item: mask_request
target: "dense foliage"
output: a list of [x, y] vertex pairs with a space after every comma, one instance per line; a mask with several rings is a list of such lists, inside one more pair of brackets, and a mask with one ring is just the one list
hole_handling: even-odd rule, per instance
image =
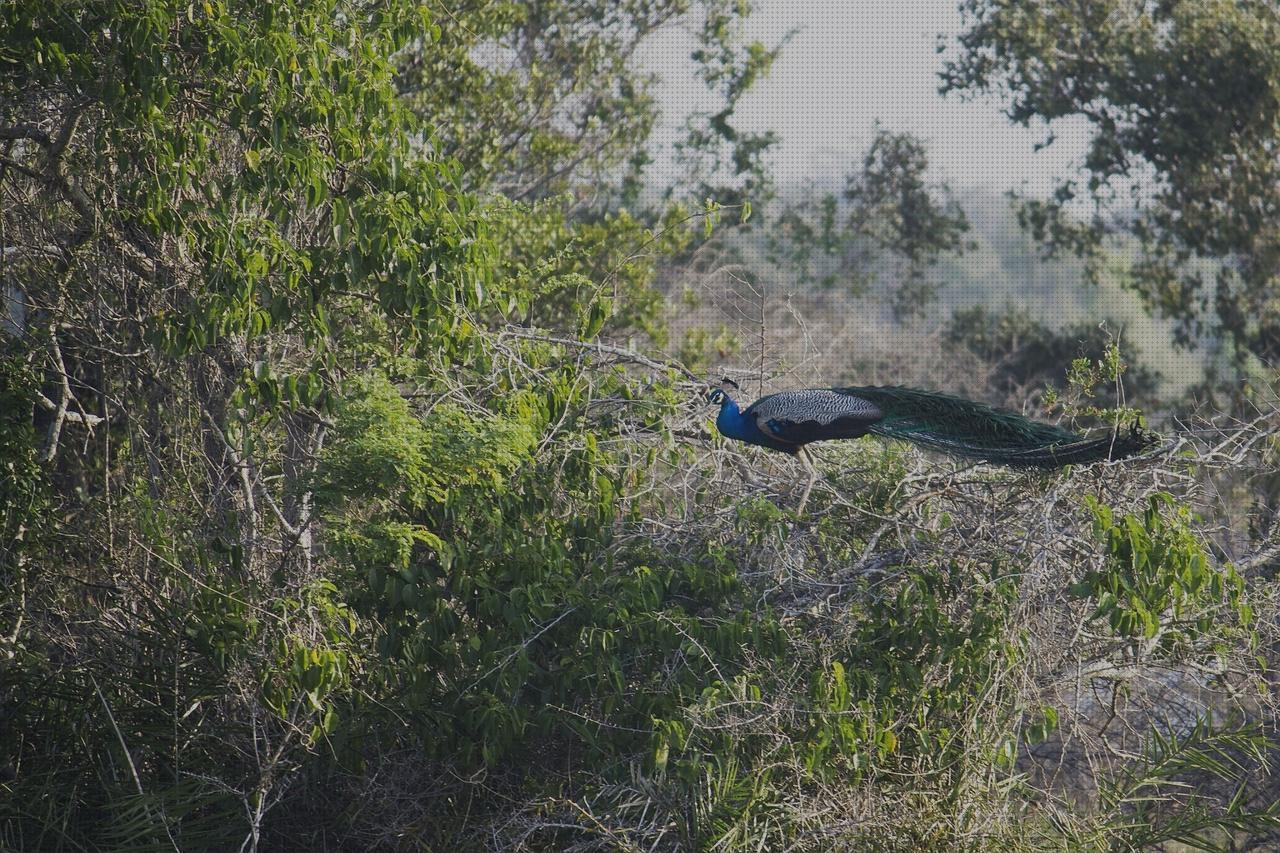
[[[788, 463], [727, 445], [710, 430], [698, 368], [722, 367], [765, 383], [772, 307], [760, 270], [784, 271], [819, 297], [863, 298], [899, 330], [934, 304], [942, 261], [966, 250], [969, 222], [947, 190], [930, 182], [921, 141], [881, 130], [840, 193], [803, 205], [776, 195], [765, 156], [774, 138], [736, 129], [733, 110], [780, 49], [740, 39], [747, 4], [717, 0], [425, 4], [407, 1], [16, 2], [0, 7], [0, 280], [6, 300], [0, 355], [0, 847], [13, 850], [1129, 848], [1171, 840], [1211, 846], [1276, 830], [1280, 814], [1255, 772], [1269, 760], [1277, 521], [1275, 428], [1213, 424], [1135, 464], [1034, 475], [958, 465], [897, 446], [855, 442], [820, 452], [826, 474], [804, 518], [792, 513]], [[1132, 416], [1109, 391], [1129, 381], [1144, 395], [1156, 380], [1094, 331], [972, 311], [950, 318], [937, 358], [983, 368], [995, 399], [1039, 392], [1056, 417]], [[695, 32], [694, 62], [720, 108], [691, 118], [678, 158], [688, 173], [650, 208], [639, 202], [655, 105], [629, 59], [648, 35], [675, 23]], [[700, 323], [697, 293], [678, 289], [755, 255], [765, 263], [738, 275], [755, 300], [733, 306], [760, 322], [753, 364], [734, 363], [751, 342]], [[662, 357], [670, 326], [685, 334], [686, 365]]]

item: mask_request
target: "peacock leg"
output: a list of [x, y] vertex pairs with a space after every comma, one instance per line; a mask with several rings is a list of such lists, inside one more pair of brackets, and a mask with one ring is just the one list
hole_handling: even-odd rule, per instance
[[798, 516], [803, 514], [808, 499], [813, 486], [818, 476], [818, 472], [804, 446], [800, 446], [796, 454], [803, 464], [809, 475], [807, 483], [796, 511]]

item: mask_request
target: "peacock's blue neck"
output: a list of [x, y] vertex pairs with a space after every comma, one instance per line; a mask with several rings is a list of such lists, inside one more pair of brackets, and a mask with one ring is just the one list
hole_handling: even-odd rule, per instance
[[725, 394], [721, 404], [720, 410], [716, 421], [716, 425], [721, 434], [728, 438], [740, 440], [748, 440], [748, 419], [742, 414], [737, 403]]

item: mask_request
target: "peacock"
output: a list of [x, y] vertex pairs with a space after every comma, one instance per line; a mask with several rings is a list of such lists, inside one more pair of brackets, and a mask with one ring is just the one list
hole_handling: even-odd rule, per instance
[[710, 391], [708, 401], [721, 407], [715, 424], [723, 436], [799, 457], [809, 476], [797, 513], [802, 513], [818, 473], [804, 445], [818, 441], [861, 437], [868, 434], [905, 440], [930, 449], [1007, 466], [1047, 469], [1129, 457], [1156, 443], [1155, 436], [1133, 424], [1127, 431], [1117, 429], [1099, 438], [1087, 438], [1064, 428], [1032, 420], [1021, 415], [943, 393], [898, 386], [870, 386], [786, 391], [762, 397], [743, 411], [728, 392], [739, 388], [727, 378], [720, 388]]

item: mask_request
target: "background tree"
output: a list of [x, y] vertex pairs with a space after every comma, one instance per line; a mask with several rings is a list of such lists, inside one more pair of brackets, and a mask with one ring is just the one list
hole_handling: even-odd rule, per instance
[[432, 145], [441, 155], [457, 160], [467, 186], [527, 203], [566, 192], [584, 194], [575, 201], [598, 207], [609, 204], [628, 171], [644, 168], [646, 143], [657, 111], [648, 91], [649, 78], [635, 71], [631, 59], [646, 37], [697, 7], [718, 8], [720, 0], [646, 0], [624, 3], [570, 0], [538, 0], [531, 2], [467, 2], [437, 7], [435, 38], [418, 39], [398, 57], [397, 86], [409, 107], [422, 116], [432, 129]]
[[[1067, 179], [1053, 199], [1026, 204], [1025, 222], [1054, 249], [1068, 249], [1100, 259], [1106, 235], [1127, 232], [1140, 240], [1143, 254], [1130, 265], [1132, 284], [1155, 310], [1180, 320], [1184, 343], [1220, 336], [1239, 365], [1253, 358], [1273, 366], [1280, 358], [1280, 284], [1277, 280], [1280, 238], [1275, 222], [1280, 205], [1280, 162], [1276, 157], [1280, 109], [1280, 10], [1267, 1], [1134, 3], [1127, 0], [1092, 0], [1070, 4], [968, 0], [961, 5], [967, 24], [944, 74], [944, 90], [970, 96], [993, 91], [1008, 97], [1010, 119], [1025, 125], [1071, 117], [1086, 119], [1094, 136], [1084, 166], [1085, 184]], [[1093, 219], [1082, 223], [1069, 213], [1082, 194], [1097, 207]]]
[[768, 236], [771, 260], [798, 268], [802, 281], [815, 280], [811, 263], [820, 258], [817, 282], [826, 287], [842, 284], [854, 292], [862, 292], [883, 277], [889, 303], [898, 319], [918, 314], [937, 298], [938, 283], [928, 276], [941, 257], [963, 253], [969, 222], [947, 186], [928, 182], [928, 158], [924, 143], [914, 136], [878, 127], [859, 169], [845, 177], [845, 187], [839, 197], [833, 194], [787, 206], [778, 217], [779, 228]]
[[757, 133], [742, 130], [734, 125], [734, 115], [741, 100], [756, 82], [765, 75], [790, 36], [772, 47], [756, 40], [743, 44], [738, 32], [749, 5], [741, 2], [708, 9], [698, 33], [698, 45], [693, 54], [701, 79], [716, 96], [720, 107], [716, 112], [696, 112], [685, 119], [686, 136], [675, 145], [677, 160], [684, 168], [679, 182], [666, 189], [668, 197], [711, 200], [720, 205], [739, 208], [765, 205], [773, 198], [776, 188], [765, 159], [769, 150], [778, 140], [772, 132]]

